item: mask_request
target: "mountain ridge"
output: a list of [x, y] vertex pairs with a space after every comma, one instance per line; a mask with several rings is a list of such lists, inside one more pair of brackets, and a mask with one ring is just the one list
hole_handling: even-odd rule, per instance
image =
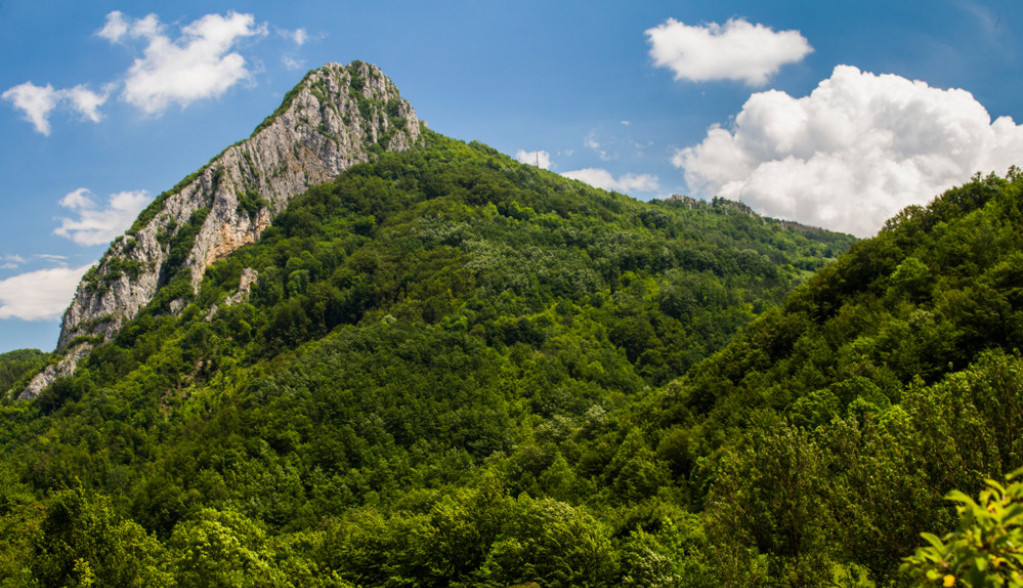
[[[212, 212], [197, 208], [164, 244], [169, 269], [154, 297], [107, 339], [102, 333], [67, 352], [84, 353], [76, 371], [51, 383], [32, 402], [0, 401], [0, 585], [149, 585], [454, 586], [897, 586], [911, 583], [903, 562], [923, 538], [934, 547], [955, 522], [950, 490], [974, 491], [1023, 462], [1023, 175], [981, 177], [899, 214], [874, 238], [864, 240], [757, 216], [742, 203], [677, 197], [645, 203], [526, 165], [475, 141], [467, 144], [421, 128], [420, 146], [371, 158], [293, 197], [256, 239], [209, 265], [196, 285], [188, 260], [220, 255], [195, 243]], [[0, 377], [15, 380], [45, 357], [21, 352], [0, 358]], [[919, 586], [970, 578], [937, 556]], [[974, 568], [1020, 574], [1008, 558], [970, 559]], [[260, 200], [238, 196], [234, 211], [258, 219]], [[140, 217], [135, 233], [160, 218], [162, 203]]]
[[[686, 485], [618, 414], [715, 351], [855, 240], [849, 235], [795, 230], [723, 200], [694, 206], [683, 200], [643, 202], [521, 163], [478, 142], [466, 143], [423, 129], [421, 148], [384, 153], [294, 197], [257, 239], [209, 266], [195, 291], [188, 271], [181, 270], [110, 339], [95, 344], [70, 376], [58, 378], [29, 403], [7, 398], [0, 407], [0, 576], [13, 585], [74, 585], [89, 572], [97, 584], [118, 585], [135, 576], [154, 586], [228, 584], [223, 570], [249, 570], [251, 578], [282, 586], [468, 585], [505, 586], [540, 580], [551, 586], [657, 585], [642, 560], [631, 559], [668, 515], [683, 529]], [[202, 537], [245, 550], [215, 555], [201, 547]], [[191, 249], [169, 240], [167, 250], [184, 260]], [[414, 542], [412, 552], [395, 546], [395, 540]]]
[[278, 109], [257, 126], [249, 138], [227, 148], [199, 170], [156, 198], [141, 214], [125, 234], [115, 239], [101, 260], [83, 278], [64, 316], [56, 350], [64, 356], [35, 377], [19, 396], [31, 399], [58, 377], [71, 373], [96, 342], [108, 340], [164, 287], [174, 284], [183, 294], [196, 289], [207, 266], [243, 245], [254, 242], [291, 198], [384, 151], [402, 151], [419, 143], [420, 124], [410, 104], [401, 97], [393, 83], [375, 66], [354, 60], [348, 67], [333, 62], [311, 71], [287, 94]]

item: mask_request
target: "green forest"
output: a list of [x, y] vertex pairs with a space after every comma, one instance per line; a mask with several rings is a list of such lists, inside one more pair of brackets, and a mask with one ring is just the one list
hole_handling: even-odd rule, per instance
[[[522, 164], [482, 144], [456, 141], [424, 129], [425, 146], [403, 153], [382, 153], [296, 198], [255, 243], [212, 266], [195, 292], [188, 273], [172, 266], [157, 297], [111, 340], [97, 345], [72, 376], [59, 380], [30, 402], [14, 400], [31, 376], [59, 356], [26, 350], [0, 356], [0, 586], [650, 587], [1023, 585], [1023, 486], [1017, 481], [1023, 456], [1023, 173], [981, 176], [889, 221], [876, 237], [867, 240], [759, 217], [740, 203], [677, 198], [643, 203]], [[185, 227], [165, 243], [179, 265], [196, 234]]]

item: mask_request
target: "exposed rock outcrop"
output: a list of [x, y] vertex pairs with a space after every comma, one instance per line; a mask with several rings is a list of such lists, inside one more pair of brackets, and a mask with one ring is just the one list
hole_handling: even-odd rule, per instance
[[111, 338], [165, 287], [173, 291], [196, 288], [208, 266], [242, 246], [254, 242], [292, 198], [384, 150], [401, 151], [420, 143], [420, 123], [410, 105], [400, 96], [395, 85], [374, 66], [355, 61], [347, 66], [332, 63], [310, 72], [286, 97], [279, 110], [257, 127], [250, 138], [232, 146], [169, 191], [160, 195], [140, 216], [126, 234], [116, 239], [96, 267], [89, 271], [78, 286], [74, 300], [64, 314], [58, 348], [65, 358], [38, 374], [19, 397], [30, 399], [57, 377], [70, 374], [94, 342]]

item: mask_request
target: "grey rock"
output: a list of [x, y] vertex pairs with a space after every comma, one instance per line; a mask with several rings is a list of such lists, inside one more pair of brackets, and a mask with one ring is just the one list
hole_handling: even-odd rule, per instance
[[18, 397], [19, 400], [26, 400], [34, 398], [45, 388], [51, 384], [59, 377], [73, 373], [77, 363], [91, 351], [93, 345], [89, 343], [82, 343], [77, 345], [60, 359], [57, 363], [48, 365], [34, 377]]
[[252, 268], [247, 267], [242, 270], [239, 282], [239, 286], [237, 292], [225, 300], [225, 305], [232, 305], [243, 301], [247, 299], [251, 289], [252, 284], [258, 279], [258, 272]]
[[[328, 181], [353, 165], [371, 160], [375, 150], [403, 151], [421, 143], [420, 123], [408, 102], [401, 98], [395, 85], [374, 66], [355, 61], [347, 66], [331, 63], [309, 73], [287, 97], [278, 112], [258, 127], [251, 137], [224, 150], [198, 172], [156, 199], [127, 233], [114, 241], [97, 266], [85, 275], [63, 319], [57, 350], [77, 359], [57, 364], [39, 374], [19, 397], [31, 398], [57, 377], [69, 374], [91, 347], [82, 340], [111, 339], [127, 321], [153, 300], [160, 288], [175, 280], [187, 279], [194, 292], [208, 267], [242, 246], [255, 242], [291, 199], [314, 185]], [[191, 245], [184, 260], [171, 258], [171, 248], [177, 242]]]

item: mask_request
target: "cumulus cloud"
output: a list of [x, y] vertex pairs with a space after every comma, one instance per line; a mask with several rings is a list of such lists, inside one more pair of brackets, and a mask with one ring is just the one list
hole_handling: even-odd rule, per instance
[[85, 119], [98, 123], [102, 117], [98, 109], [107, 101], [109, 90], [101, 94], [94, 92], [82, 84], [69, 89], [54, 89], [49, 83], [45, 86], [37, 86], [29, 81], [4, 91], [0, 98], [11, 102], [15, 108], [22, 111], [25, 119], [32, 123], [38, 133], [49, 136], [51, 129], [49, 118], [51, 113], [59, 107], [79, 113]]
[[106, 208], [98, 209], [95, 202], [90, 196], [90, 191], [84, 188], [78, 188], [60, 200], [59, 204], [79, 215], [77, 219], [61, 218], [61, 226], [54, 230], [54, 234], [68, 238], [81, 245], [95, 245], [107, 243], [127, 229], [150, 200], [145, 191], [127, 191], [114, 194], [109, 197]]
[[130, 27], [128, 22], [120, 11], [113, 11], [108, 14], [104, 28], [95, 34], [100, 37], [115, 43], [119, 42], [128, 34]]
[[104, 28], [97, 32], [97, 36], [104, 38], [114, 43], [122, 43], [128, 38], [152, 38], [161, 34], [165, 28], [159, 20], [158, 16], [152, 13], [141, 19], [127, 17], [119, 11], [113, 11], [108, 14]]
[[16, 318], [26, 320], [50, 320], [58, 318], [70, 302], [82, 275], [89, 269], [90, 265], [77, 268], [53, 268], [30, 272], [11, 277], [0, 281], [0, 319]]
[[[235, 49], [243, 38], [267, 36], [267, 24], [256, 25], [253, 15], [229, 12], [225, 15], [209, 14], [181, 28], [178, 38], [173, 38], [154, 13], [141, 18], [134, 18], [113, 10], [107, 16], [105, 25], [94, 34], [113, 43], [123, 44], [130, 40], [141, 40], [144, 44], [143, 56], [134, 60], [123, 80], [106, 85], [101, 92], [95, 92], [83, 84], [66, 89], [56, 89], [51, 85], [40, 86], [27, 82], [6, 90], [0, 98], [11, 103], [41, 134], [50, 135], [50, 115], [58, 108], [77, 113], [85, 120], [98, 122], [103, 118], [100, 109], [117, 86], [123, 86], [120, 98], [149, 114], [159, 115], [174, 103], [184, 107], [198, 100], [222, 96], [229, 88], [252, 76], [246, 61]], [[302, 28], [290, 31], [281, 34], [299, 46], [313, 38]], [[290, 68], [302, 68], [302, 62], [288, 55], [284, 63]]]
[[183, 27], [179, 38], [173, 39], [166, 34], [166, 28], [153, 13], [141, 19], [133, 19], [115, 11], [108, 14], [106, 25], [96, 34], [118, 44], [128, 38], [145, 40], [146, 44], [143, 57], [136, 59], [128, 71], [122, 94], [124, 100], [150, 114], [160, 114], [174, 102], [183, 107], [197, 100], [220, 96], [230, 88], [250, 75], [245, 59], [233, 49], [240, 40], [249, 37], [266, 35], [266, 25], [256, 26], [253, 15], [229, 12], [225, 15], [209, 14]]
[[527, 151], [523, 150], [517, 150], [515, 157], [519, 162], [537, 166], [542, 169], [549, 169], [551, 165], [551, 160], [549, 152], [542, 150]]
[[60, 99], [60, 93], [49, 84], [43, 87], [35, 85], [31, 82], [26, 82], [6, 90], [0, 97], [12, 103], [15, 108], [23, 112], [25, 120], [30, 121], [38, 132], [48, 136], [51, 131], [49, 120], [50, 113], [57, 105]]
[[103, 118], [98, 110], [106, 101], [109, 94], [109, 88], [101, 94], [91, 91], [83, 85], [79, 85], [62, 92], [63, 96], [69, 103], [72, 109], [81, 114], [83, 118], [93, 122], [98, 122]]
[[951, 186], [967, 180], [977, 171], [1004, 173], [1010, 165], [1023, 163], [1023, 129], [1006, 116], [993, 121], [987, 111], [969, 92], [959, 89], [944, 90], [894, 75], [875, 75], [850, 66], [840, 66], [808, 96], [797, 98], [772, 90], [751, 95], [730, 129], [711, 127], [702, 143], [677, 152], [672, 162], [683, 170], [689, 188], [702, 196], [717, 195], [746, 202], [761, 213], [865, 236], [873, 235], [889, 217], [908, 205], [924, 203]]
[[647, 192], [659, 190], [658, 177], [648, 174], [628, 174], [615, 178], [608, 170], [600, 168], [586, 168], [583, 169], [565, 172], [562, 176], [582, 181], [594, 187], [622, 192]]
[[742, 19], [729, 19], [724, 26], [714, 23], [694, 27], [670, 18], [664, 23], [646, 31], [652, 57], [656, 66], [669, 68], [674, 71], [676, 80], [686, 79], [697, 82], [716, 80], [741, 80], [750, 85], [762, 85], [784, 65], [800, 61], [813, 50], [806, 39], [796, 30], [777, 31], [760, 24], [752, 24]]

